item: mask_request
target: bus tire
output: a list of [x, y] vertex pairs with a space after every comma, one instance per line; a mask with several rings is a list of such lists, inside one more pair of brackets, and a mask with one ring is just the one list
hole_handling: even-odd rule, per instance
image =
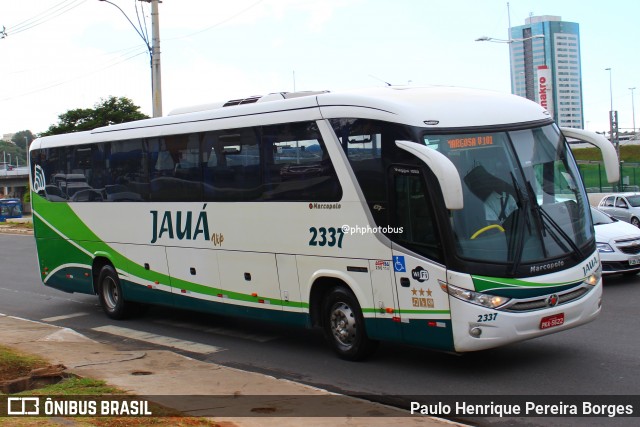
[[323, 301], [322, 314], [322, 321], [325, 338], [339, 357], [346, 360], [355, 361], [361, 360], [367, 357], [376, 349], [378, 342], [370, 339], [367, 335], [362, 312], [357, 300], [351, 291], [343, 287], [337, 287], [330, 292]]
[[125, 301], [122, 291], [122, 287], [117, 273], [111, 265], [104, 265], [100, 271], [98, 282], [98, 294], [101, 306], [108, 317], [117, 320], [126, 319], [130, 314], [131, 310], [130, 308], [131, 304]]

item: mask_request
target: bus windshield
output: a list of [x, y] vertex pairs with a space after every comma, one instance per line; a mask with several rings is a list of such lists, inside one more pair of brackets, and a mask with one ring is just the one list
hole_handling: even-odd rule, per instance
[[514, 265], [514, 270], [522, 263], [534, 263], [580, 253], [594, 239], [588, 204], [576, 166], [563, 137], [554, 125], [514, 131], [446, 135], [423, 135], [426, 146], [444, 152], [456, 166], [462, 182], [464, 209], [451, 211], [450, 217], [457, 254], [460, 258], [487, 263]]

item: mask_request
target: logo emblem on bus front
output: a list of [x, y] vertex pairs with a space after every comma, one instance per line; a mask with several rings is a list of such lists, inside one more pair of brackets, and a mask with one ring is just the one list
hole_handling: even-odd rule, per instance
[[45, 190], [46, 183], [45, 174], [43, 170], [40, 165], [36, 165], [34, 169], [33, 178], [32, 189], [35, 193], [39, 193], [41, 191]]
[[559, 300], [559, 299], [558, 295], [554, 294], [553, 294], [548, 297], [546, 302], [549, 307], [554, 307], [558, 304]]

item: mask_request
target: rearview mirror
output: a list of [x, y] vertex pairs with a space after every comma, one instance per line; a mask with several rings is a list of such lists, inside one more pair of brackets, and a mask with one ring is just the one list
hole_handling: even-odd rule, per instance
[[456, 167], [445, 155], [435, 150], [414, 142], [398, 140], [396, 144], [398, 147], [412, 154], [426, 164], [437, 177], [444, 199], [446, 208], [453, 210], [463, 209], [463, 197], [461, 179]]

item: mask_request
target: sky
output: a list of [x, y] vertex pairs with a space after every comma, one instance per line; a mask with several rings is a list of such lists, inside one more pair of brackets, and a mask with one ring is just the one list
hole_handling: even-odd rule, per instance
[[[479, 88], [510, 92], [509, 44], [474, 41], [481, 36], [507, 39], [509, 26], [523, 25], [528, 16], [553, 15], [580, 25], [582, 77], [585, 128], [594, 131], [607, 131], [610, 101], [618, 112], [621, 131], [632, 129], [632, 94], [640, 105], [640, 67], [638, 19], [640, 4], [637, 0], [510, 0], [465, 0], [163, 0], [159, 7], [163, 110], [164, 115], [177, 108], [275, 92], [301, 90], [340, 90], [385, 85], [440, 85]], [[59, 115], [76, 108], [91, 108], [110, 96], [130, 98], [145, 114], [152, 115], [150, 58], [145, 44], [120, 9], [100, 0], [0, 0], [0, 32], [5, 26], [6, 37], [0, 39], [0, 135], [25, 130], [38, 133], [57, 123]], [[113, 0], [137, 27], [136, 3], [151, 36], [150, 5], [134, 0]]]

